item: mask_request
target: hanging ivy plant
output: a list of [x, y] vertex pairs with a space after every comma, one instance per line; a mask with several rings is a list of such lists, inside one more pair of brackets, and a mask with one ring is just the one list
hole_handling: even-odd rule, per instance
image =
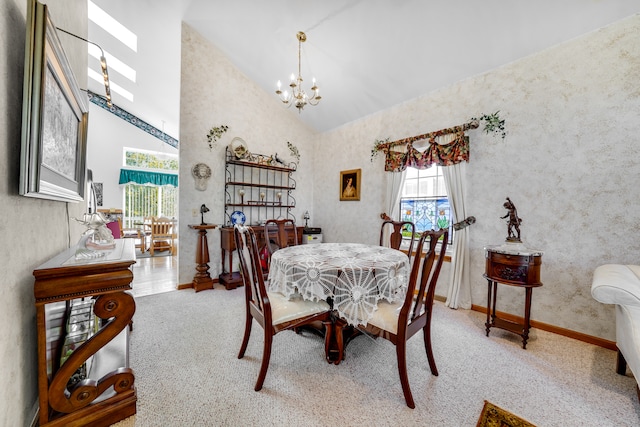
[[290, 150], [292, 156], [295, 157], [298, 162], [300, 161], [300, 155], [297, 147], [292, 144], [293, 143], [287, 142], [287, 145]]
[[503, 140], [506, 136], [505, 125], [505, 120], [500, 118], [499, 114], [499, 110], [492, 114], [485, 114], [477, 118], [472, 118], [471, 121], [480, 121], [484, 122], [484, 130], [486, 134], [493, 133], [495, 136], [500, 135]]
[[229, 129], [227, 125], [222, 125], [220, 126], [212, 127], [209, 131], [207, 135], [207, 139], [210, 150], [214, 147], [217, 140]]
[[372, 163], [377, 156], [380, 151], [385, 151], [383, 150], [385, 149], [381, 148], [381, 145], [390, 143], [389, 142], [389, 138], [384, 139], [386, 140], [375, 140], [373, 147], [371, 151], [371, 157], [370, 159]]

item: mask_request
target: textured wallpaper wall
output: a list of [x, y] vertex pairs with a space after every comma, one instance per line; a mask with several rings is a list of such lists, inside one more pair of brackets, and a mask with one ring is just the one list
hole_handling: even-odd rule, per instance
[[[80, 217], [85, 210], [85, 203], [66, 203], [18, 196], [21, 133], [27, 2], [23, 0], [0, 1], [0, 58], [0, 92], [4, 100], [0, 105], [0, 168], [3, 172], [3, 178], [0, 182], [0, 211], [2, 215], [0, 255], [2, 262], [2, 297], [0, 301], [0, 341], [3, 345], [0, 351], [0, 361], [3, 373], [0, 379], [0, 425], [23, 426], [32, 424], [38, 398], [36, 325], [33, 289], [34, 279], [32, 273], [35, 268], [71, 245], [77, 242], [84, 228], [69, 217]], [[73, 0], [48, 2], [51, 18], [55, 25], [81, 35], [87, 33], [87, 3]], [[72, 39], [59, 37], [80, 87], [86, 87], [87, 48], [85, 44]]]
[[[319, 136], [315, 159], [316, 177], [314, 200], [316, 218], [328, 240], [376, 242], [379, 213], [384, 210], [385, 177], [382, 158], [370, 163], [369, 156], [374, 139], [389, 137], [393, 140], [463, 123], [472, 117], [499, 110], [506, 123], [508, 134], [504, 140], [483, 133], [481, 129], [470, 131], [471, 155], [467, 176], [469, 213], [478, 219], [471, 229], [471, 283], [473, 304], [486, 306], [486, 282], [482, 277], [484, 270], [484, 246], [503, 243], [507, 233], [502, 204], [507, 196], [511, 197], [523, 219], [522, 236], [527, 247], [543, 250], [542, 287], [533, 292], [532, 319], [609, 340], [615, 340], [615, 322], [613, 308], [597, 302], [590, 295], [592, 272], [598, 265], [606, 263], [638, 263], [640, 243], [636, 237], [640, 224], [639, 198], [640, 148], [638, 142], [640, 99], [640, 44], [636, 41], [640, 27], [640, 15], [635, 16], [503, 67], [424, 96]], [[362, 198], [360, 202], [340, 202], [338, 195], [339, 170], [362, 168]], [[523, 316], [523, 290], [502, 286], [499, 292], [499, 310]]]
[[[302, 215], [305, 210], [313, 211], [313, 131], [298, 121], [295, 116], [298, 112], [283, 108], [275, 95], [266, 93], [233, 66], [222, 53], [187, 25], [183, 23], [182, 40], [182, 69], [180, 125], [180, 219], [179, 284], [191, 283], [195, 272], [196, 231], [188, 228], [188, 224], [200, 223], [200, 214], [192, 215], [193, 209], [199, 209], [204, 202], [211, 211], [204, 215], [206, 223], [223, 224], [224, 218], [225, 148], [235, 136], [242, 138], [251, 152], [269, 155], [276, 154], [285, 161], [295, 161], [286, 145], [289, 141], [298, 148], [301, 158], [294, 176], [297, 186], [294, 196], [296, 200], [296, 208], [291, 211], [298, 222], [302, 222]], [[218, 230], [210, 230], [207, 235], [210, 254], [210, 274], [216, 278], [221, 271], [220, 234]], [[191, 168], [202, 161], [213, 170], [205, 191], [196, 190]], [[217, 143], [213, 151], [208, 148], [206, 136], [212, 126], [228, 125], [229, 129]]]
[[[471, 230], [471, 276], [472, 303], [486, 306], [486, 283], [482, 277], [484, 270], [484, 245], [502, 244], [507, 234], [502, 204], [508, 195], [514, 201], [523, 220], [522, 237], [527, 247], [543, 250], [542, 288], [534, 290], [532, 319], [582, 333], [615, 340], [614, 310], [590, 298], [592, 271], [603, 263], [637, 263], [640, 246], [635, 236], [640, 224], [640, 213], [635, 209], [640, 190], [637, 185], [639, 145], [635, 142], [640, 125], [640, 91], [637, 85], [640, 75], [640, 46], [635, 35], [640, 29], [640, 16], [636, 15], [625, 20], [492, 71], [423, 96], [318, 136], [295, 121], [271, 94], [264, 93], [238, 72], [216, 48], [187, 26], [183, 26], [181, 133], [181, 220], [180, 283], [190, 282], [194, 272], [195, 233], [187, 228], [192, 209], [204, 202], [212, 209], [205, 219], [215, 223], [223, 222], [223, 149], [235, 135], [244, 138], [253, 152], [286, 152], [286, 140], [297, 143], [303, 156], [298, 174], [296, 218], [309, 209], [313, 225], [322, 227], [325, 241], [377, 243], [380, 213], [384, 211], [386, 180], [382, 159], [370, 160], [370, 151], [375, 139], [388, 137], [393, 140], [464, 123], [472, 117], [500, 110], [508, 131], [506, 139], [484, 134], [481, 129], [470, 131], [471, 157], [467, 175], [469, 211], [478, 220]], [[339, 172], [350, 169], [362, 169], [361, 201], [339, 201]], [[522, 316], [524, 296], [522, 290], [501, 286], [498, 310]], [[191, 189], [190, 167], [203, 160], [214, 170], [206, 192]], [[226, 124], [232, 128], [211, 152], [207, 149], [205, 135], [210, 126]], [[219, 274], [219, 234], [210, 231], [211, 273]], [[441, 283], [437, 293], [446, 295]]]

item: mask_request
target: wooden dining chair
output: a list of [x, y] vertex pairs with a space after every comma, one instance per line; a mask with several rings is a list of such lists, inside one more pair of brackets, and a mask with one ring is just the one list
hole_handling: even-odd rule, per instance
[[235, 225], [234, 230], [234, 236], [239, 258], [241, 271], [244, 283], [246, 312], [244, 336], [238, 356], [239, 359], [243, 358], [247, 347], [254, 318], [264, 331], [264, 344], [262, 360], [259, 374], [255, 387], [255, 391], [261, 390], [266, 376], [270, 358], [273, 336], [282, 331], [296, 328], [315, 321], [325, 321], [329, 318], [330, 306], [324, 301], [306, 301], [301, 299], [291, 300], [278, 292], [268, 292], [261, 269], [256, 237], [254, 232], [250, 227]]
[[[373, 316], [366, 325], [358, 328], [376, 337], [381, 337], [390, 341], [396, 348], [397, 361], [400, 380], [407, 405], [411, 408], [415, 407], [408, 379], [406, 357], [406, 341], [418, 332], [422, 330], [427, 357], [431, 372], [435, 376], [439, 375], [437, 369], [432, 350], [430, 329], [435, 288], [445, 255], [448, 239], [448, 229], [442, 229], [438, 231], [426, 231], [422, 233], [417, 245], [415, 260], [411, 271], [406, 295], [403, 301], [394, 303], [380, 302]], [[425, 259], [420, 263], [421, 256]], [[427, 248], [423, 254], [425, 244]]]
[[268, 252], [268, 258], [266, 263], [267, 269], [270, 264], [271, 257], [276, 250], [290, 246], [298, 245], [297, 227], [294, 220], [289, 218], [286, 219], [270, 219], [265, 222], [264, 229], [264, 236], [265, 242]]
[[117, 219], [120, 230], [120, 234], [121, 238], [128, 238], [135, 239], [134, 247], [140, 249], [141, 253], [145, 253], [147, 248], [146, 245], [146, 240], [143, 232], [138, 228], [123, 228], [122, 221], [120, 218]]
[[151, 256], [155, 256], [155, 251], [169, 250], [173, 256], [175, 253], [175, 237], [174, 230], [175, 220], [164, 217], [157, 218], [152, 216], [151, 221], [151, 225], [150, 244], [149, 249]]
[[[380, 246], [387, 246], [386, 242], [389, 242], [388, 246], [394, 249], [400, 249], [404, 238], [409, 239], [408, 255], [410, 259], [411, 257], [416, 234], [414, 222], [408, 221], [395, 221], [388, 217], [386, 217], [381, 226], [380, 235]], [[385, 233], [389, 233], [388, 237], [385, 237]], [[403, 235], [403, 232], [409, 235], [407, 236]]]

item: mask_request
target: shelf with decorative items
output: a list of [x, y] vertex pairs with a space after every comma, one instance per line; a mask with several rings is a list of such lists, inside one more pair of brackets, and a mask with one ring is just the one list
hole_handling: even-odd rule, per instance
[[[240, 273], [234, 270], [233, 254], [235, 247], [232, 227], [236, 224], [251, 225], [257, 236], [259, 247], [264, 247], [263, 226], [267, 219], [290, 218], [296, 220], [291, 211], [296, 205], [296, 200], [293, 195], [296, 185], [293, 175], [298, 165], [294, 162], [287, 163], [278, 158], [277, 154], [270, 156], [260, 154], [250, 153], [241, 138], [235, 138], [226, 149], [225, 156], [225, 212], [224, 225], [221, 229], [222, 272], [219, 276], [219, 282], [228, 289], [233, 289], [243, 283]], [[302, 236], [302, 227], [298, 228], [299, 244]]]
[[226, 149], [225, 158], [225, 215], [224, 222], [225, 226], [230, 227], [237, 223], [255, 226], [262, 225], [267, 219], [278, 218], [295, 218], [291, 211], [296, 205], [296, 201], [293, 195], [297, 183], [292, 176], [298, 166], [294, 162], [288, 163], [278, 159], [277, 155], [269, 156], [254, 153], [250, 153], [244, 149], [239, 150], [232, 145]]

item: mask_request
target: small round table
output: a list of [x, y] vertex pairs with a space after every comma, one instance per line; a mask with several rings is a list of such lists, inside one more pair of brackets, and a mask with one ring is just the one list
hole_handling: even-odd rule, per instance
[[351, 339], [360, 334], [357, 325], [366, 325], [373, 315], [380, 300], [392, 302], [404, 299], [410, 272], [410, 264], [407, 255], [400, 251], [386, 247], [353, 243], [323, 243], [293, 246], [277, 250], [272, 256], [269, 273], [269, 291], [278, 292], [289, 298], [301, 297], [307, 300], [328, 300], [334, 312], [329, 321], [324, 322], [325, 332], [325, 348], [326, 358], [329, 363], [339, 364], [344, 358], [344, 348]]
[[198, 230], [198, 238], [196, 250], [196, 273], [192, 281], [194, 289], [197, 292], [206, 289], [213, 289], [213, 280], [209, 273], [209, 254], [207, 236], [207, 230], [216, 228], [216, 224], [189, 224], [188, 227], [192, 229]]
[[[528, 249], [521, 244], [507, 243], [501, 246], [485, 246], [486, 258], [486, 268], [484, 276], [488, 281], [488, 297], [486, 331], [487, 337], [491, 327], [497, 327], [512, 332], [521, 336], [524, 350], [529, 336], [532, 289], [543, 285], [540, 281], [540, 270], [542, 251]], [[496, 315], [497, 283], [525, 288], [525, 313], [523, 323], [513, 321], [500, 318]]]

